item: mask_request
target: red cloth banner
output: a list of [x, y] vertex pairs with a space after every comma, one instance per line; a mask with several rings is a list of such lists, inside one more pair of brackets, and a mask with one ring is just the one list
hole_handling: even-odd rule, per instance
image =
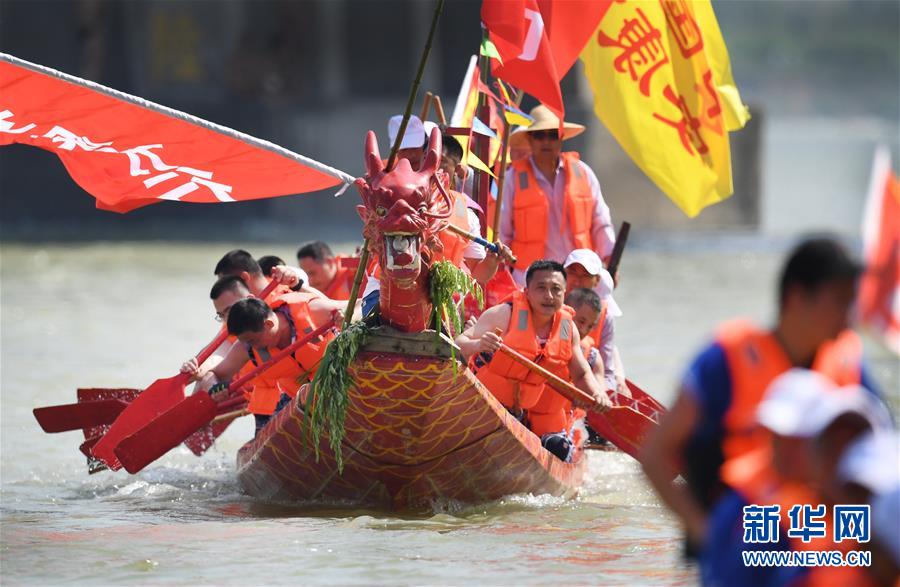
[[216, 203], [258, 199], [311, 192], [354, 181], [349, 175], [270, 143], [124, 93], [0, 53], [0, 146], [16, 143], [34, 146], [55, 153], [62, 161], [74, 181], [97, 200], [97, 207], [122, 213], [165, 200], [199, 203]]
[[866, 270], [861, 279], [857, 300], [859, 316], [864, 325], [874, 331], [891, 351], [900, 356], [900, 183], [891, 168], [889, 150], [881, 147], [876, 153], [863, 222], [863, 239]]

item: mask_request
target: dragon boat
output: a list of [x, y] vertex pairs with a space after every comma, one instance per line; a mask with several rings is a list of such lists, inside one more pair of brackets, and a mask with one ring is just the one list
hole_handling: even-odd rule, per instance
[[366, 176], [355, 181], [363, 202], [358, 208], [369, 249], [381, 266], [379, 320], [345, 370], [350, 379], [342, 438], [319, 437], [311, 432], [308, 397], [337, 391], [315, 387], [304, 402], [303, 394], [274, 416], [258, 436], [239, 449], [236, 473], [244, 490], [253, 497], [276, 500], [339, 502], [374, 508], [415, 509], [443, 499], [474, 504], [520, 493], [574, 496], [582, 482], [587, 461], [580, 449], [569, 464], [561, 461], [542, 448], [540, 440], [506, 410], [459, 359], [459, 352], [435, 319], [429, 287], [435, 254], [442, 249], [439, 233], [447, 228], [456, 204], [436, 178], [440, 156], [440, 132], [434, 130], [420, 168], [416, 171], [402, 158], [393, 169], [385, 170], [373, 132], [368, 133], [365, 146]]

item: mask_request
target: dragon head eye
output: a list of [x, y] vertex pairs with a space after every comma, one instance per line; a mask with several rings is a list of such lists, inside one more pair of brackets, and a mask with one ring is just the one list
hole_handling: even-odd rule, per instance
[[428, 210], [428, 206], [425, 204], [421, 204], [417, 210], [420, 215], [424, 215]]
[[381, 217], [385, 217], [387, 213], [387, 209], [383, 206], [377, 206], [375, 212], [377, 216]]

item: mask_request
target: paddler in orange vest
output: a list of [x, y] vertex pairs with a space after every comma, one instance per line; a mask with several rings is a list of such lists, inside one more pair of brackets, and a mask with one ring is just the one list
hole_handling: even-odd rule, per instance
[[501, 304], [485, 311], [475, 324], [455, 340], [479, 379], [510, 412], [522, 421], [530, 421], [530, 429], [540, 437], [545, 448], [563, 461], [571, 459], [575, 446], [571, 428], [571, 405], [548, 386], [542, 377], [498, 352], [501, 342], [559, 376], [572, 382], [583, 391], [594, 397], [604, 406], [610, 407], [609, 398], [590, 370], [581, 351], [579, 334], [574, 325], [572, 310], [563, 304], [565, 289], [565, 269], [556, 261], [540, 260], [533, 263], [526, 273], [526, 289], [513, 294], [510, 302]]
[[[756, 425], [755, 412], [764, 392], [773, 379], [793, 367], [811, 368], [826, 375], [838, 384], [860, 383], [877, 394], [873, 384], [862, 368], [861, 341], [848, 327], [850, 312], [861, 267], [835, 239], [813, 238], [804, 241], [791, 252], [780, 276], [778, 320], [774, 328], [761, 328], [744, 321], [727, 323], [720, 331], [715, 340], [695, 358], [684, 377], [675, 403], [646, 441], [642, 455], [644, 471], [664, 502], [685, 524], [690, 555], [705, 542], [708, 513], [722, 492], [723, 485], [720, 474], [721, 464], [758, 448], [765, 440]], [[679, 470], [683, 472], [687, 486], [670, 483]]]
[[[238, 341], [221, 363], [211, 370], [198, 369], [195, 360], [188, 360], [180, 370], [200, 382], [201, 390], [214, 389], [231, 380], [249, 361], [256, 365], [261, 364], [296, 340], [311, 332], [340, 312], [339, 303], [316, 294], [294, 292], [280, 296], [271, 306], [256, 298], [239, 299], [230, 307], [227, 321], [229, 333], [237, 337]], [[294, 397], [303, 383], [312, 379], [327, 345], [334, 336], [330, 333], [301, 347], [290, 357], [286, 357], [255, 380], [248, 409], [255, 416], [257, 434], [271, 417]]]
[[[625, 380], [624, 370], [615, 343], [615, 319], [622, 316], [622, 312], [612, 295], [613, 281], [608, 271], [605, 270], [599, 257], [594, 251], [587, 249], [577, 249], [568, 255], [564, 264], [567, 276], [567, 295], [578, 288], [588, 288], [597, 293], [600, 299], [601, 307], [596, 323], [587, 333], [581, 332], [583, 345], [589, 343], [596, 349], [603, 363], [602, 379], [607, 389], [630, 396]], [[590, 315], [584, 309], [581, 316]], [[576, 313], [576, 320], [580, 317]]]
[[562, 263], [573, 249], [587, 248], [594, 251], [602, 258], [607, 259], [614, 248], [615, 236], [609, 209], [603, 198], [597, 178], [588, 165], [581, 161], [577, 152], [561, 152], [562, 142], [584, 132], [585, 126], [564, 122], [561, 137], [559, 118], [544, 106], [540, 104], [530, 112], [535, 121], [530, 127], [517, 129], [511, 136], [510, 143], [527, 143], [531, 149], [531, 157], [512, 162], [506, 174], [501, 212], [500, 239], [510, 246], [518, 260], [512, 275], [521, 286], [524, 282], [524, 270], [536, 259], [549, 259]]
[[[295, 286], [303, 290], [308, 289], [304, 283], [305, 275], [298, 269], [280, 265], [273, 267], [269, 279], [263, 272], [257, 261], [247, 251], [236, 249], [225, 254], [218, 262], [213, 273], [220, 279], [231, 276], [238, 278], [245, 289], [249, 290], [248, 295], [258, 296], [268, 286], [270, 279], [275, 281], [279, 284], [269, 295], [265, 300], [272, 301], [280, 294], [290, 292]], [[206, 369], [212, 369], [226, 356], [235, 339], [231, 338], [222, 343], [204, 363], [202, 367]], [[221, 308], [217, 304], [216, 300], [224, 290], [214, 285], [211, 294], [216, 310], [216, 319], [221, 322], [225, 320], [224, 315], [220, 313]], [[229, 284], [226, 289], [231, 290], [235, 289], [234, 284]], [[228, 304], [233, 303], [234, 299], [229, 299]]]
[[330, 247], [324, 241], [314, 241], [305, 244], [298, 249], [297, 254], [298, 263], [308, 276], [310, 285], [323, 293], [326, 297], [336, 300], [348, 300], [350, 295], [356, 271], [341, 266], [341, 257], [334, 255]]
[[[868, 540], [835, 542], [835, 504], [822, 490], [834, 475], [837, 463], [852, 440], [874, 430], [885, 431], [890, 428], [890, 417], [881, 401], [858, 385], [839, 387], [822, 374], [804, 369], [792, 369], [773, 380], [755, 414], [765, 440], [758, 448], [723, 465], [722, 476], [732, 489], [724, 494], [710, 513], [705, 547], [700, 558], [703, 584], [760, 587], [788, 584], [862, 586], [870, 584], [861, 568], [770, 566], [747, 565], [744, 553], [826, 551], [842, 557], [849, 549], [862, 550]], [[815, 509], [815, 518], [809, 523], [802, 512], [805, 505]], [[805, 540], [802, 536], [804, 528], [809, 529]], [[792, 518], [791, 509], [800, 508]]]

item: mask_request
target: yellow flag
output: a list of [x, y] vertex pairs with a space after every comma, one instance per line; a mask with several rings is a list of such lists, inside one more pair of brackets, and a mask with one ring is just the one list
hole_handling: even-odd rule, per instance
[[587, 77], [594, 92], [594, 111], [635, 163], [690, 217], [696, 216], [704, 207], [727, 198], [733, 192], [728, 131], [740, 129], [750, 117], [733, 81], [727, 51], [709, 0], [613, 1], [613, 3], [581, 55]]

